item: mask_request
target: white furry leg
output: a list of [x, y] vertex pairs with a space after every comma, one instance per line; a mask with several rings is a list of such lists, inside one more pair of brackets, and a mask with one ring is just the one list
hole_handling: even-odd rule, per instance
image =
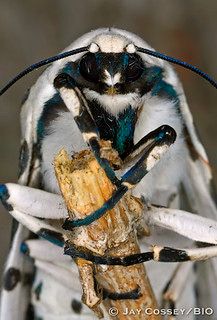
[[59, 195], [51, 193], [41, 190], [17, 184], [9, 183], [4, 185], [5, 186], [7, 194], [5, 194], [5, 200], [6, 204], [14, 209], [24, 213], [28, 215], [49, 219], [58, 219], [65, 218], [68, 216], [66, 208], [64, 202], [63, 198]]
[[182, 210], [153, 206], [152, 204], [144, 214], [144, 219], [145, 223], [149, 226], [158, 226], [175, 232], [179, 234], [195, 241], [205, 242], [212, 244], [217, 244], [217, 222], [211, 219], [203, 217]]

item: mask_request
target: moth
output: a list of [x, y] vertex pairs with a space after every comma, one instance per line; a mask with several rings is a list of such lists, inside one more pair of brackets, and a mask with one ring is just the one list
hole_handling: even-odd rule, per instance
[[[197, 73], [216, 87], [216, 82], [200, 70], [182, 61], [157, 53], [144, 41], [133, 33], [113, 28], [106, 28], [93, 31], [84, 35], [73, 43], [59, 55], [40, 62], [26, 69], [1, 90], [1, 94], [20, 78], [40, 66], [53, 62], [40, 77], [25, 97], [21, 113], [21, 123], [22, 137], [19, 167], [20, 173], [18, 184], [9, 183], [0, 187], [1, 199], [6, 208], [19, 223], [14, 222], [14, 235], [4, 274], [0, 319], [16, 320], [30, 319], [94, 319], [91, 311], [80, 302], [81, 292], [77, 272], [71, 261], [71, 257], [63, 255], [61, 230], [56, 223], [65, 219], [64, 228], [71, 230], [76, 227], [88, 225], [104, 214], [131, 188], [133, 195], [141, 198], [147, 208], [144, 213], [144, 222], [150, 229], [150, 236], [141, 239], [140, 244], [142, 252], [150, 252], [147, 265], [148, 273], [159, 304], [172, 308], [209, 307], [217, 311], [215, 298], [217, 293], [216, 268], [216, 259], [211, 259], [204, 263], [195, 262], [216, 256], [217, 228], [216, 219], [217, 215], [212, 186], [212, 176], [206, 153], [196, 133], [192, 118], [181, 83], [169, 62], [179, 64]], [[83, 220], [67, 221], [67, 212], [56, 181], [53, 164], [54, 157], [63, 146], [71, 154], [90, 147], [98, 161], [111, 181], [117, 186], [117, 193], [102, 209]], [[112, 168], [100, 153], [99, 138], [110, 141], [122, 161], [122, 167]], [[92, 254], [87, 258], [95, 263], [108, 264], [106, 257], [97, 257]], [[142, 253], [128, 264], [144, 261], [147, 255]], [[67, 250], [72, 257], [84, 257], [84, 252]], [[163, 155], [157, 154], [160, 160], [156, 162], [156, 154], [150, 153], [157, 146]], [[189, 204], [192, 213], [186, 211], [184, 200]], [[167, 146], [169, 150], [164, 154], [161, 146]], [[148, 146], [147, 158], [142, 157]], [[208, 289], [211, 293], [204, 296]], [[155, 244], [151, 252], [149, 247]], [[189, 319], [195, 316], [191, 313]], [[124, 263], [121, 259], [117, 263]]]

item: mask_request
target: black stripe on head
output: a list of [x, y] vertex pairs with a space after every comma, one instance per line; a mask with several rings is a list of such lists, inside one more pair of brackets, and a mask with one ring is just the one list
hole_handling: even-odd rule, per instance
[[11, 267], [12, 268], [7, 269], [3, 277], [3, 286], [4, 290], [8, 291], [12, 291], [17, 285], [21, 280], [21, 274], [19, 270], [15, 268]]

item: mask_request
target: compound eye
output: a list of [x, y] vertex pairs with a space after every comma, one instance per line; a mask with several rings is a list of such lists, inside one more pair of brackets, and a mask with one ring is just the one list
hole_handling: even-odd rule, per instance
[[139, 79], [143, 72], [144, 68], [142, 61], [142, 60], [139, 56], [133, 55], [129, 55], [128, 65], [127, 66], [125, 70], [126, 83], [127, 82], [131, 82], [135, 81]]
[[99, 70], [98, 65], [96, 59], [96, 57], [94, 53], [88, 53], [82, 57], [79, 67], [80, 73], [87, 81], [92, 82], [98, 82], [99, 78]]

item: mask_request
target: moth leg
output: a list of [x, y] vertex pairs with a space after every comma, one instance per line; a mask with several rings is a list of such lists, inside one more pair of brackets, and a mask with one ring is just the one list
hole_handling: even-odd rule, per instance
[[101, 154], [102, 148], [101, 148], [99, 132], [90, 112], [87, 102], [83, 95], [79, 89], [76, 85], [74, 79], [70, 75], [66, 73], [62, 73], [57, 76], [54, 81], [54, 85], [59, 92], [66, 106], [72, 114], [76, 123], [81, 132], [84, 139], [91, 148], [96, 158], [100, 165], [105, 171], [106, 174], [113, 184], [120, 185], [120, 182], [116, 176], [114, 171], [111, 167], [108, 160], [102, 157]]
[[[192, 269], [192, 263], [190, 262], [183, 262], [185, 263], [180, 263], [175, 270], [171, 278], [166, 285], [163, 291], [162, 296], [162, 303], [161, 307], [164, 309], [168, 309], [168, 308], [173, 310], [176, 308], [176, 304], [177, 302], [180, 298], [183, 292], [186, 285], [186, 281], [187, 281], [189, 276]], [[169, 320], [175, 319], [174, 313], [172, 319], [170, 316]]]
[[45, 220], [40, 219], [22, 212], [15, 209], [3, 199], [3, 203], [9, 212], [15, 219], [32, 232], [41, 237], [45, 239], [58, 246], [63, 247], [65, 242], [63, 234], [61, 228], [52, 226]]
[[144, 213], [143, 218], [148, 227], [154, 226], [158, 226], [175, 232], [190, 239], [201, 242], [212, 244], [217, 244], [217, 222], [211, 219], [206, 218], [195, 214], [190, 213], [186, 211], [175, 209], [150, 205]]
[[100, 293], [98, 289], [96, 293], [96, 282], [94, 276], [94, 265], [90, 262], [86, 261], [82, 259], [76, 259], [76, 263], [78, 267], [80, 278], [83, 293], [82, 298], [83, 303], [86, 305], [96, 313], [99, 318], [103, 318], [103, 314], [102, 310], [99, 305], [101, 302], [103, 297], [102, 296], [102, 292]]
[[147, 173], [153, 168], [175, 140], [176, 136], [175, 131], [171, 127], [167, 126], [162, 126], [155, 130], [150, 133], [147, 137], [147, 144], [142, 153], [138, 161], [123, 175], [121, 179], [121, 185], [114, 192], [110, 199], [107, 200], [103, 205], [103, 206], [85, 218], [72, 221], [66, 220], [63, 226], [64, 229], [71, 230], [75, 227], [78, 227], [84, 225], [88, 225], [102, 216], [109, 210], [113, 208], [128, 190], [136, 186]]
[[203, 261], [217, 256], [217, 246], [210, 246], [199, 248], [181, 249], [177, 249], [169, 247], [164, 247], [154, 246], [153, 249], [153, 260], [157, 261], [166, 262], [174, 262], [195, 261]]
[[[133, 165], [142, 155], [144, 151], [147, 147], [150, 142], [151, 139], [153, 139], [154, 134], [158, 135], [158, 134], [157, 130], [155, 130], [149, 133], [141, 139], [134, 145], [132, 146], [131, 150], [125, 153], [121, 156], [123, 162], [122, 164], [122, 168], [126, 168]], [[159, 128], [164, 128], [164, 125], [163, 125]], [[165, 127], [168, 127], [166, 124]]]
[[93, 264], [112, 265], [117, 265], [128, 266], [153, 260], [157, 262], [174, 262], [197, 261], [202, 261], [206, 260], [210, 258], [217, 257], [217, 246], [211, 246], [200, 248], [180, 249], [168, 247], [153, 246], [151, 251], [131, 255], [122, 257], [115, 257], [94, 255], [93, 253], [83, 251], [82, 248], [78, 248], [66, 242], [64, 249], [65, 254], [70, 255], [73, 259], [80, 258], [95, 263]]
[[66, 218], [68, 215], [63, 198], [59, 195], [50, 193], [45, 191], [17, 184], [12, 183], [8, 183], [0, 186], [0, 198], [6, 208], [10, 211], [17, 210], [28, 215], [41, 218], [52, 219], [57, 219]]

